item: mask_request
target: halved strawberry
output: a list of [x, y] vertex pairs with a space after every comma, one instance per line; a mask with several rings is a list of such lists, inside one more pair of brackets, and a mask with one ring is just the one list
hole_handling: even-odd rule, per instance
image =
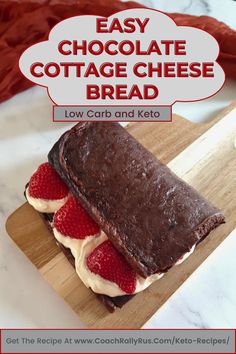
[[106, 240], [94, 249], [91, 254], [87, 258], [87, 265], [91, 272], [99, 275], [103, 278], [116, 283], [125, 293], [130, 294], [134, 293], [136, 288], [136, 274], [132, 268], [129, 265], [123, 256], [115, 249], [110, 240]]
[[47, 200], [56, 200], [61, 199], [67, 196], [69, 192], [67, 187], [53, 167], [47, 162], [45, 162], [39, 166], [37, 170], [31, 177], [29, 183], [29, 187], [28, 191], [30, 196], [35, 198], [39, 198]]
[[97, 235], [99, 231], [99, 227], [77, 201], [73, 196], [70, 196], [65, 204], [55, 213], [53, 221], [54, 226], [59, 232], [65, 236], [69, 236], [73, 238], [79, 239], [83, 239], [87, 236]]

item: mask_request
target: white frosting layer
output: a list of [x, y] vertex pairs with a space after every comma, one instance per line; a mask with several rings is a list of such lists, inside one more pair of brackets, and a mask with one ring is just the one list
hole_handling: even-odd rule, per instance
[[[85, 239], [81, 240], [62, 235], [55, 227], [53, 231], [55, 238], [62, 244], [70, 250], [75, 259], [75, 265], [76, 271], [78, 275], [85, 285], [87, 287], [92, 289], [95, 293], [108, 295], [108, 296], [112, 297], [124, 295], [127, 295], [117, 284], [108, 280], [103, 278], [97, 274], [91, 272], [87, 266], [87, 258], [96, 247], [103, 242], [108, 239], [106, 235], [102, 230], [99, 235], [93, 236], [89, 236]], [[137, 274], [136, 277], [136, 289], [134, 294], [138, 293], [142, 291], [148, 287], [154, 282], [162, 277], [165, 273], [158, 273], [150, 276], [146, 278], [144, 278]], [[176, 263], [175, 265], [178, 265], [182, 263], [194, 252], [195, 244], [189, 252], [185, 253]]]
[[[88, 256], [96, 247], [107, 239], [106, 233], [102, 232], [97, 236], [90, 236], [83, 240], [74, 239], [70, 237], [62, 235], [55, 227], [53, 230], [56, 239], [66, 247], [70, 249], [72, 254], [75, 258], [75, 263], [76, 271], [78, 275], [86, 286], [86, 287], [90, 288], [95, 292], [101, 294], [105, 294], [112, 297], [123, 295], [128, 295], [115, 283], [110, 281], [103, 278], [97, 274], [91, 272], [87, 266], [87, 262], [86, 261]], [[137, 293], [142, 291], [152, 284], [155, 281], [161, 278], [165, 274], [155, 274], [145, 279], [139, 275], [136, 276], [136, 289], [134, 293]]]
[[26, 197], [29, 203], [30, 204], [38, 211], [44, 213], [54, 213], [60, 208], [64, 205], [67, 200], [69, 196], [69, 194], [65, 197], [61, 199], [54, 200], [50, 200], [38, 198], [33, 198], [35, 197], [30, 196], [29, 191], [29, 187], [27, 187], [26, 190]]

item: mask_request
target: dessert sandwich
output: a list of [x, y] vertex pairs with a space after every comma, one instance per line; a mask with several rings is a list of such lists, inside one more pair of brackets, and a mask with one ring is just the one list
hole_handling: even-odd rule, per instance
[[119, 124], [112, 122], [80, 122], [61, 136], [49, 153], [47, 162], [39, 166], [26, 185], [25, 194], [28, 201], [41, 215], [53, 234], [58, 245], [72, 264], [83, 283], [95, 293], [111, 312], [122, 306], [137, 293], [142, 291], [159, 279], [171, 268], [180, 264], [193, 252], [197, 244], [203, 240], [210, 232], [224, 221], [223, 213], [204, 198], [193, 188], [178, 177], [146, 149]]

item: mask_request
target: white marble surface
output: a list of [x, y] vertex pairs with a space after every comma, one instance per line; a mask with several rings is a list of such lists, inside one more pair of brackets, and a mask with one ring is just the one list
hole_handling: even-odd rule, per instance
[[[235, 30], [236, 28], [236, 1], [230, 0], [183, 0], [179, 1], [167, 0], [138, 0], [142, 3], [151, 8], [155, 8], [165, 12], [177, 12], [198, 15], [206, 15], [214, 17], [226, 23]], [[192, 103], [188, 105], [184, 103], [176, 103], [173, 108], [173, 112], [187, 117], [195, 122], [201, 122], [213, 117], [224, 107], [228, 105], [230, 101], [236, 97], [235, 91], [236, 87], [236, 82], [228, 80], [223, 90], [221, 90], [218, 94], [207, 100]]]
[[[7, 235], [4, 227], [6, 218], [10, 213], [25, 201], [22, 192], [26, 181], [38, 164], [44, 161], [51, 146], [62, 133], [72, 125], [68, 123], [51, 123], [51, 104], [43, 88], [34, 88], [0, 105], [0, 151], [1, 155], [0, 162], [0, 267], [0, 327], [39, 327], [43, 328], [54, 327], [63, 328], [82, 327], [83, 325], [75, 314], [42, 278], [30, 262], [13, 243]], [[153, 317], [144, 327], [172, 328], [208, 328], [220, 327], [225, 328], [236, 327], [236, 278], [233, 271], [236, 267], [235, 251], [236, 247], [236, 232], [233, 232], [218, 248]], [[213, 98], [196, 104], [179, 104], [175, 106], [175, 111], [195, 121], [201, 121], [209, 118], [236, 98], [236, 82], [229, 81], [224, 89]], [[221, 8], [217, 15], [226, 21], [226, 3], [231, 14], [231, 7], [236, 5], [230, 0], [224, 2], [224, 7], [220, 7], [221, 0], [209, 0], [212, 9]], [[180, 8], [187, 7], [187, 11], [203, 11], [202, 4], [206, 1], [181, 1]], [[178, 2], [160, 0], [151, 2], [160, 4], [160, 9], [175, 11], [180, 9], [176, 7]], [[229, 16], [229, 23], [234, 20]]]

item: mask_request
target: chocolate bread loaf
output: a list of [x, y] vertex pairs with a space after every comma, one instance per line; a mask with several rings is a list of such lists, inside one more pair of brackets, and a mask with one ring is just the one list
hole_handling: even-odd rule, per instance
[[113, 244], [124, 256], [135, 271], [143, 277], [147, 277], [153, 274], [166, 272], [171, 267], [196, 244], [206, 237], [215, 227], [224, 222], [224, 217], [221, 211], [206, 200], [193, 188], [175, 175], [170, 169], [159, 161], [123, 128], [118, 123], [106, 122], [81, 122], [63, 135], [49, 153], [48, 159], [77, 199], [106, 234]]

